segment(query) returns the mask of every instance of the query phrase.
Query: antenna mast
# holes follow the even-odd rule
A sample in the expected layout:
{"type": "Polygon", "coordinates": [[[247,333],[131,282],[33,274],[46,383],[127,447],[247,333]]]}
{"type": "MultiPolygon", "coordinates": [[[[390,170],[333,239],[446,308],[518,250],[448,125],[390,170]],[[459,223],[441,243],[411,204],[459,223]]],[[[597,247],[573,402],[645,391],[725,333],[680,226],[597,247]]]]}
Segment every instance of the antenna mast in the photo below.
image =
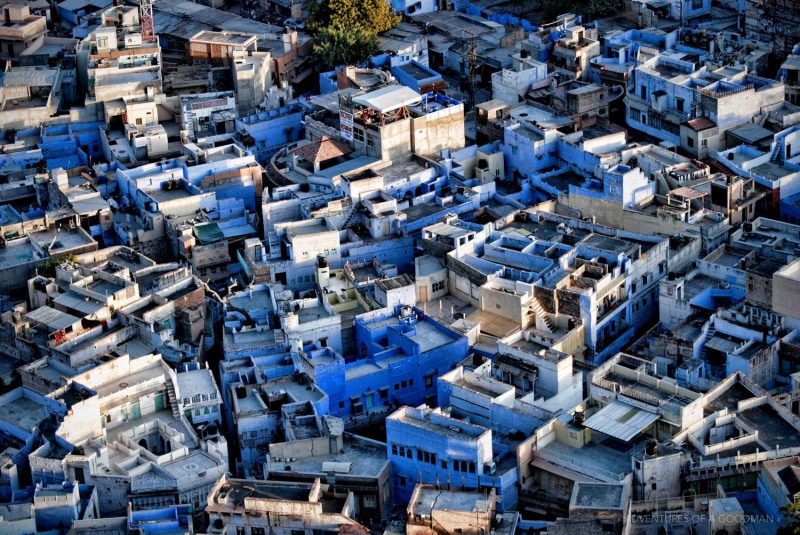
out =
{"type": "Polygon", "coordinates": [[[143,42],[155,42],[157,38],[155,32],[154,25],[153,6],[154,0],[139,0],[140,20],[140,26],[143,42]]]}

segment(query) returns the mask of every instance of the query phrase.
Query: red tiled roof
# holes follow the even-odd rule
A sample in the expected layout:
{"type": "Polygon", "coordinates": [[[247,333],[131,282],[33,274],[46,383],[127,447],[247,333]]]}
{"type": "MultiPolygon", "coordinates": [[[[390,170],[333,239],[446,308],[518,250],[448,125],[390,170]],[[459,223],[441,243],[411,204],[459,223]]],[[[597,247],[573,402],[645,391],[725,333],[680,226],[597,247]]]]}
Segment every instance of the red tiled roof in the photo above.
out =
{"type": "Polygon", "coordinates": [[[322,162],[352,153],[353,149],[344,143],[330,138],[324,135],[320,140],[305,145],[294,150],[293,153],[298,157],[312,163],[317,163],[322,162]]]}
{"type": "Polygon", "coordinates": [[[710,119],[706,117],[699,117],[697,118],[691,119],[686,122],[690,128],[691,128],[695,131],[700,131],[715,127],[715,123],[710,119]]]}

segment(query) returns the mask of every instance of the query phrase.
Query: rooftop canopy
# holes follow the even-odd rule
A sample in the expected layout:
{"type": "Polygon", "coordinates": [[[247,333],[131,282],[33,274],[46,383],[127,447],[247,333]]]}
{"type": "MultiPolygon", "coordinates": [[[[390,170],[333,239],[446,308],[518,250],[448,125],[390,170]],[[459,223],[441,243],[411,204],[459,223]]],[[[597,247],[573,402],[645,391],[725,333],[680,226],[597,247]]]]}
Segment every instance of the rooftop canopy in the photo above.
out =
{"type": "Polygon", "coordinates": [[[421,102],[422,96],[415,91],[405,86],[399,85],[392,85],[353,98],[353,103],[371,108],[383,113],[387,113],[421,102]]]}
{"type": "Polygon", "coordinates": [[[659,419],[659,415],[633,406],[618,400],[615,400],[585,421],[584,426],[626,442],[631,440],[659,419]]]}

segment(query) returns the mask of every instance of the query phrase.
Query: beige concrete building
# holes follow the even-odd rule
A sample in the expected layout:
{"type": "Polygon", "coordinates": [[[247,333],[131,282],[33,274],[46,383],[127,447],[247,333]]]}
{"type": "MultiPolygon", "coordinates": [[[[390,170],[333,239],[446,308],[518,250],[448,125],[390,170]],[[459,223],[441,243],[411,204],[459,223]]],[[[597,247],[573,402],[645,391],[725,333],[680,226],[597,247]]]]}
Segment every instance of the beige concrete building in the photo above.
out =
{"type": "Polygon", "coordinates": [[[796,260],[774,273],[773,277],[772,300],[772,308],[774,312],[786,316],[787,323],[792,323],[796,325],[800,318],[800,260],[796,260]]]}
{"type": "Polygon", "coordinates": [[[339,492],[317,479],[313,484],[235,479],[223,476],[211,491],[206,509],[210,523],[208,533],[215,535],[236,535],[240,533],[272,533],[276,535],[291,535],[309,530],[320,532],[332,530],[342,533],[367,534],[368,529],[352,519],[353,507],[353,492],[339,492]]]}
{"type": "Polygon", "coordinates": [[[18,58],[22,52],[26,49],[38,38],[44,35],[47,31],[47,22],[45,16],[31,14],[29,6],[21,3],[10,3],[2,6],[2,25],[0,25],[0,59],[8,60],[18,58]]]}
{"type": "Polygon", "coordinates": [[[79,46],[77,52],[78,77],[81,87],[87,90],[87,101],[103,102],[124,97],[146,97],[162,91],[161,59],[161,50],[157,41],[145,43],[141,32],[138,9],[133,6],[112,6],[101,14],[101,25],[92,32],[79,46]]]}

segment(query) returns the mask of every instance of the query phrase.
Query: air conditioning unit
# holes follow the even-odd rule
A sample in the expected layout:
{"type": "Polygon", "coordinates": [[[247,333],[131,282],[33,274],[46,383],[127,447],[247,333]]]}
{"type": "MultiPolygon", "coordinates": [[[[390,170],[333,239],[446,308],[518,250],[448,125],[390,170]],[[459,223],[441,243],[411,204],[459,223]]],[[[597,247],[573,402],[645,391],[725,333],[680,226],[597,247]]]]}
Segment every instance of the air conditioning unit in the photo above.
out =
{"type": "Polygon", "coordinates": [[[487,475],[494,475],[496,472],[496,463],[491,461],[489,462],[484,463],[484,474],[487,475]]]}

